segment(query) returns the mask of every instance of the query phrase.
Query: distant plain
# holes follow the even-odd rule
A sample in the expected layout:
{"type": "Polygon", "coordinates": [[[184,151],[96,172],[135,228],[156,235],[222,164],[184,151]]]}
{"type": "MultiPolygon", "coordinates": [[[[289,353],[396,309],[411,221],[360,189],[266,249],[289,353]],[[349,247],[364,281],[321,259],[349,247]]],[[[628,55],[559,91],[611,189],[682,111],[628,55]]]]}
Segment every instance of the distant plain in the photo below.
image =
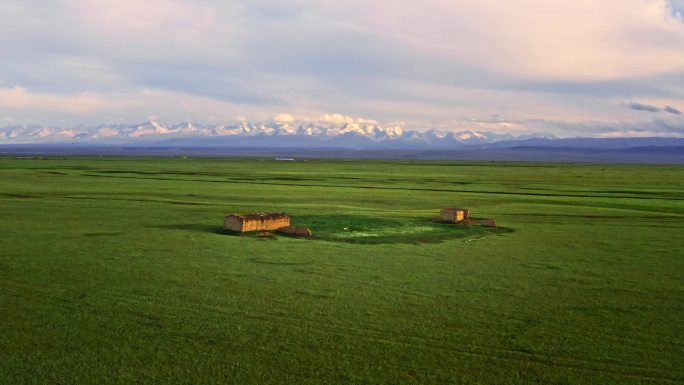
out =
{"type": "Polygon", "coordinates": [[[418,161],[311,160],[284,162],[261,159],[129,157],[20,159],[0,158],[0,384],[453,384],[684,384],[684,166],[418,161]],[[225,214],[253,211],[284,211],[292,216],[294,224],[312,227],[314,239],[226,235],[220,229],[225,214]],[[496,219],[501,231],[440,225],[432,221],[442,207],[467,206],[475,217],[496,219]]]}

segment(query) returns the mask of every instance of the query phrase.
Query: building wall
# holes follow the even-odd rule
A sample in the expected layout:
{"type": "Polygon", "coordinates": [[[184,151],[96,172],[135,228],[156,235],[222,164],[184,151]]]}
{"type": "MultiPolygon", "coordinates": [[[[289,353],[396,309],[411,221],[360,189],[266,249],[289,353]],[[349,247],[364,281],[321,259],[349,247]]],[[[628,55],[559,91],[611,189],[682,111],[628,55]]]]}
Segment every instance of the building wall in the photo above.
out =
{"type": "Polygon", "coordinates": [[[227,230],[238,232],[242,232],[243,230],[243,222],[236,217],[232,216],[229,216],[224,219],[224,229],[227,230]]]}
{"type": "Polygon", "coordinates": [[[464,220],[467,219],[467,212],[464,210],[442,210],[441,215],[441,219],[445,221],[454,222],[459,222],[464,220]]]}
{"type": "Polygon", "coordinates": [[[282,227],[290,226],[290,219],[286,217],[285,218],[271,219],[248,219],[244,221],[242,229],[243,232],[250,231],[258,231],[263,230],[267,231],[272,230],[276,230],[282,227]]]}
{"type": "Polygon", "coordinates": [[[241,219],[235,216],[229,216],[224,219],[224,229],[237,232],[259,231],[263,230],[267,231],[279,229],[290,225],[290,218],[288,217],[273,219],[241,219]]]}

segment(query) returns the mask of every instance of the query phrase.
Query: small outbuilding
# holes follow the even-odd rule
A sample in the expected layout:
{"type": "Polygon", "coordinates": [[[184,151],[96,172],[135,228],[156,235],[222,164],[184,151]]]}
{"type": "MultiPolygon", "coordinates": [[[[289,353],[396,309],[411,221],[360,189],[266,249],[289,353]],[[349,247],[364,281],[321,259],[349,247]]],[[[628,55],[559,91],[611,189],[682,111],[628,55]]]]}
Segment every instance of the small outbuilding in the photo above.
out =
{"type": "Polygon", "coordinates": [[[445,208],[447,209],[442,209],[440,217],[443,221],[447,222],[456,223],[464,221],[468,219],[469,215],[469,210],[461,208],[445,208]]]}
{"type": "Polygon", "coordinates": [[[271,213],[263,213],[233,214],[224,218],[224,230],[229,230],[234,232],[267,231],[276,230],[290,225],[290,217],[283,213],[279,212],[275,212],[271,213]]]}

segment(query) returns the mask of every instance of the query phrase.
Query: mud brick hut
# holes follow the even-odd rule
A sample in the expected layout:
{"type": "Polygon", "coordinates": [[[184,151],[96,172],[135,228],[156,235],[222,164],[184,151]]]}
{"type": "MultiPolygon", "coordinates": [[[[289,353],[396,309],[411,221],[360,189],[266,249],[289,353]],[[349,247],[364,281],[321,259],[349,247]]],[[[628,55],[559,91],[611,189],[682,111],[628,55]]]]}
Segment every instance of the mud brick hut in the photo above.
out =
{"type": "Polygon", "coordinates": [[[440,216],[442,220],[447,222],[456,223],[464,221],[468,219],[469,213],[469,209],[455,208],[447,208],[442,210],[440,216]]]}
{"type": "Polygon", "coordinates": [[[224,229],[236,232],[263,231],[267,231],[276,230],[290,225],[290,217],[281,212],[276,212],[274,213],[261,213],[239,214],[233,214],[224,218],[224,229]]]}

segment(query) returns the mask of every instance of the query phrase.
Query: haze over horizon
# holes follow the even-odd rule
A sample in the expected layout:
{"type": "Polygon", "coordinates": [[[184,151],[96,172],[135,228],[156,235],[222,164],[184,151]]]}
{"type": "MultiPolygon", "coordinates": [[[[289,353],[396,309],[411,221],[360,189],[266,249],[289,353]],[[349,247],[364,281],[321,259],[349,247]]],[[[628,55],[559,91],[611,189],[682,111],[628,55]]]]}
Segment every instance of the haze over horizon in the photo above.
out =
{"type": "Polygon", "coordinates": [[[11,0],[0,3],[0,127],[25,125],[72,126],[162,121],[167,123],[190,122],[225,125],[248,121],[312,122],[348,120],[410,130],[480,131],[514,135],[539,134],[558,136],[631,137],[684,137],[684,0],[573,0],[461,1],[429,0],[421,2],[299,0],[285,3],[266,0],[248,2],[208,0],[89,1],[83,0],[11,0]]]}

